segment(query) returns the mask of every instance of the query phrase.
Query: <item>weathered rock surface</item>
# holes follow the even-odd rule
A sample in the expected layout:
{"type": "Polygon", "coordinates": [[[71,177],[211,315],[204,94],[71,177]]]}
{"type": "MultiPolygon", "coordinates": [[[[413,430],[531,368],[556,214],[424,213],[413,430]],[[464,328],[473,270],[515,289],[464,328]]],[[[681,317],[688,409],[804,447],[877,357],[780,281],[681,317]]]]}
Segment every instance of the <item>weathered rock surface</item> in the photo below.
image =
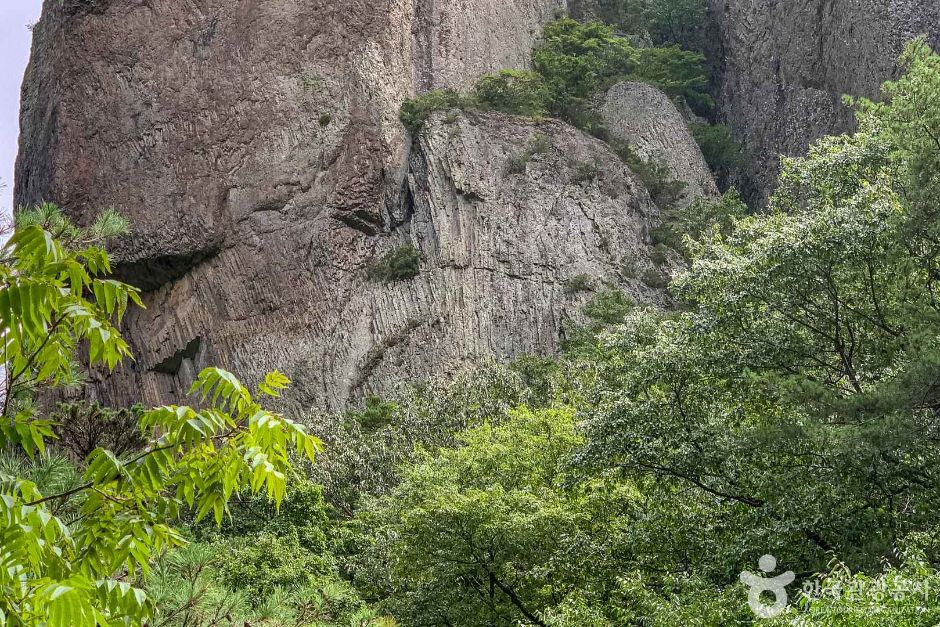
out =
{"type": "Polygon", "coordinates": [[[611,135],[632,145],[640,157],[658,161],[667,166],[674,179],[686,184],[679,200],[680,204],[687,205],[694,199],[719,194],[713,175],[689,130],[684,118],[666,94],[654,87],[641,82],[623,82],[615,85],[603,96],[597,108],[603,122],[611,135]]]}
{"type": "Polygon", "coordinates": [[[111,404],[170,402],[180,398],[197,369],[214,362],[250,380],[277,366],[296,381],[289,402],[336,408],[365,393],[434,372],[449,372],[474,359],[556,351],[564,317],[575,315],[588,294],[567,294],[564,284],[577,273],[620,284],[641,299],[656,300],[659,293],[619,274],[625,260],[641,271],[650,265],[644,240],[657,212],[645,189],[605,145],[559,123],[538,124],[493,114],[434,119],[413,148],[396,117],[403,98],[430,87],[464,87],[482,72],[526,64],[533,39],[563,2],[409,1],[208,0],[198,3],[152,0],[49,0],[36,33],[33,56],[25,83],[16,194],[20,204],[53,199],[79,220],[88,220],[97,208],[114,205],[131,219],[134,235],[115,244],[119,275],[144,287],[147,307],[128,316],[126,332],[137,360],[108,377],[99,374],[85,393],[111,404]],[[382,255],[409,242],[425,256],[418,277],[387,285],[368,279],[368,267],[382,255]],[[517,159],[539,131],[551,148],[532,157],[521,174],[517,159]]]}
{"type": "Polygon", "coordinates": [[[404,0],[329,2],[298,0],[209,0],[197,3],[162,0],[47,0],[24,85],[21,146],[15,192],[19,205],[54,199],[82,222],[103,206],[115,206],[131,219],[134,233],[113,246],[119,275],[145,288],[148,310],[131,316],[127,330],[137,356],[137,364],[97,387],[103,399],[121,403],[141,394],[152,402],[182,389],[194,366],[212,360],[252,375],[273,366],[309,370],[312,380],[299,382],[305,397],[335,401],[345,394],[342,381],[358,379],[356,358],[369,349],[345,345],[345,337],[370,334],[369,347],[396,332],[380,320],[343,317],[383,234],[393,231],[408,199],[403,194],[409,142],[397,118],[401,101],[426,87],[463,87],[483,72],[526,64],[533,40],[564,0],[529,0],[518,2],[404,0]]]}
{"type": "Polygon", "coordinates": [[[662,296],[635,279],[620,275],[626,261],[641,269],[650,267],[647,233],[658,213],[641,183],[604,144],[558,122],[534,123],[497,114],[462,115],[449,123],[440,115],[427,125],[411,156],[404,203],[391,217],[396,226],[387,233],[371,237],[337,223],[326,214],[255,222],[242,233],[246,240],[226,248],[179,279],[149,294],[147,310],[133,312],[127,326],[138,360],[98,384],[100,399],[121,405],[143,397],[150,402],[173,399],[201,366],[217,361],[250,380],[277,366],[298,383],[289,400],[303,406],[339,407],[361,395],[434,373],[447,373],[484,358],[506,359],[526,353],[551,354],[558,349],[564,319],[577,316],[589,293],[568,294],[568,279],[579,274],[620,285],[640,300],[655,301],[662,296]],[[415,245],[423,254],[421,272],[413,279],[385,284],[367,278],[369,262],[402,245],[415,245]],[[541,132],[550,148],[533,156],[521,174],[510,164],[541,132]],[[596,166],[597,178],[582,181],[581,164],[596,166]]]}
{"type": "Polygon", "coordinates": [[[486,70],[525,65],[534,39],[564,0],[528,0],[521,2],[398,0],[307,1],[303,0],[208,0],[200,3],[159,0],[46,0],[23,90],[21,151],[16,176],[16,201],[21,204],[56,198],[76,218],[85,220],[102,206],[116,205],[132,220],[135,234],[115,247],[123,275],[150,289],[178,277],[241,237],[237,225],[292,211],[307,215],[324,211],[362,231],[380,231],[386,202],[394,203],[407,146],[397,115],[401,101],[418,91],[437,86],[463,87],[486,70]]]}
{"type": "Polygon", "coordinates": [[[752,200],[763,203],[772,188],[779,169],[778,153],[793,155],[804,153],[812,141],[826,134],[846,132],[854,127],[852,114],[841,102],[842,94],[875,97],[882,82],[897,75],[896,60],[908,41],[922,34],[935,46],[940,44],[940,0],[709,0],[711,21],[716,27],[709,56],[716,70],[718,111],[747,149],[747,166],[744,178],[739,182],[752,200]]]}
{"type": "MultiPolygon", "coordinates": [[[[564,317],[574,315],[586,295],[566,295],[564,283],[578,273],[621,284],[641,299],[656,300],[657,294],[619,273],[625,260],[641,272],[650,266],[644,240],[657,212],[644,188],[604,145],[561,124],[479,115],[435,119],[413,148],[396,117],[403,98],[433,87],[466,88],[481,72],[524,66],[542,25],[567,5],[564,0],[342,0],[201,0],[47,0],[24,87],[21,147],[15,189],[18,204],[54,200],[82,222],[103,206],[115,206],[131,219],[134,234],[115,244],[118,273],[146,289],[147,310],[132,313],[126,331],[138,360],[88,389],[107,403],[164,402],[178,398],[197,368],[215,362],[251,380],[272,367],[282,368],[297,381],[293,402],[334,406],[397,381],[457,368],[468,360],[556,350],[564,317]],[[367,267],[383,254],[409,241],[425,255],[419,277],[387,286],[367,279],[367,267]],[[518,161],[536,132],[544,133],[552,148],[531,158],[521,174],[518,161]]],[[[777,170],[776,152],[799,153],[818,135],[848,128],[852,119],[839,103],[841,93],[872,94],[894,71],[894,58],[909,38],[924,31],[936,42],[940,0],[711,0],[720,111],[749,150],[752,195],[765,197],[777,170]]],[[[608,94],[601,111],[614,134],[668,165],[693,195],[714,193],[714,183],[679,114],[663,95],[644,85],[622,84],[608,94]]]]}

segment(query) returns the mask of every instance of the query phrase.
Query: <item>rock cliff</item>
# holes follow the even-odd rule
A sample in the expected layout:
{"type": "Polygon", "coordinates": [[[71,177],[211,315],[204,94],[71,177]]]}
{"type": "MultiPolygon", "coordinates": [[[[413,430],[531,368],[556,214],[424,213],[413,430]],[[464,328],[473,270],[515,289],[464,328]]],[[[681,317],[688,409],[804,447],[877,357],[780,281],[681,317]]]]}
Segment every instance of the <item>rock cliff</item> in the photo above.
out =
{"type": "Polygon", "coordinates": [[[291,401],[335,407],[396,381],[453,369],[468,360],[557,350],[563,318],[575,314],[586,294],[567,295],[564,284],[576,273],[619,283],[641,298],[659,298],[639,282],[618,275],[625,257],[642,269],[648,264],[644,237],[657,212],[644,188],[605,145],[557,122],[540,125],[494,114],[433,121],[413,147],[396,117],[403,99],[433,86],[466,87],[479,73],[524,64],[541,27],[564,5],[551,0],[513,2],[400,0],[335,2],[228,0],[183,3],[167,0],[49,0],[36,30],[32,60],[25,80],[16,194],[18,204],[54,199],[81,222],[102,206],[115,206],[130,218],[134,234],[114,244],[118,275],[145,288],[147,309],[130,315],[126,330],[137,361],[92,382],[86,393],[108,403],[174,401],[200,366],[215,362],[250,380],[277,366],[297,381],[291,401]],[[385,253],[408,242],[422,251],[421,273],[411,280],[385,284],[368,278],[368,267],[385,253]],[[537,132],[547,147],[518,171],[518,158],[537,132]]]}
{"type": "Polygon", "coordinates": [[[597,108],[603,122],[612,136],[633,146],[640,158],[655,160],[665,165],[674,179],[686,184],[678,203],[687,205],[695,198],[717,195],[718,191],[713,175],[689,130],[686,121],[667,95],[648,84],[636,82],[623,82],[615,85],[601,98],[597,108]]]}
{"type": "Polygon", "coordinates": [[[821,136],[853,129],[853,113],[840,102],[843,95],[876,97],[881,83],[897,74],[896,60],[908,41],[923,34],[935,48],[940,42],[940,0],[709,0],[711,34],[708,55],[715,69],[716,91],[720,119],[726,121],[747,150],[747,168],[738,183],[749,198],[761,204],[772,188],[779,166],[778,154],[793,155],[803,154],[811,142],[821,136]]]}
{"type": "MultiPolygon", "coordinates": [[[[23,90],[21,146],[15,188],[17,204],[54,200],[80,222],[102,207],[113,205],[130,218],[134,234],[113,244],[118,275],[144,288],[147,309],[130,315],[126,331],[138,360],[108,378],[99,373],[85,393],[110,404],[172,402],[202,365],[215,362],[250,380],[277,366],[297,381],[291,402],[336,407],[395,382],[453,370],[470,360],[557,351],[565,318],[574,316],[589,294],[566,288],[574,275],[619,285],[641,300],[658,302],[663,296],[630,276],[652,269],[647,233],[659,215],[642,184],[605,145],[559,122],[540,123],[493,114],[441,114],[412,142],[396,117],[403,99],[435,87],[467,88],[484,71],[525,66],[543,24],[567,7],[564,0],[198,0],[46,0],[23,90]],[[369,278],[369,268],[385,254],[407,244],[423,254],[418,276],[386,284],[369,278]]],[[[938,38],[938,0],[709,0],[718,112],[748,148],[749,166],[741,179],[755,199],[765,197],[777,168],[777,152],[798,153],[820,134],[850,128],[851,117],[838,103],[841,93],[870,94],[894,71],[894,58],[909,38],[924,31],[938,38]]],[[[602,100],[599,112],[614,135],[664,163],[688,185],[686,199],[716,192],[714,183],[676,108],[656,89],[628,82],[614,87],[602,100]]]]}

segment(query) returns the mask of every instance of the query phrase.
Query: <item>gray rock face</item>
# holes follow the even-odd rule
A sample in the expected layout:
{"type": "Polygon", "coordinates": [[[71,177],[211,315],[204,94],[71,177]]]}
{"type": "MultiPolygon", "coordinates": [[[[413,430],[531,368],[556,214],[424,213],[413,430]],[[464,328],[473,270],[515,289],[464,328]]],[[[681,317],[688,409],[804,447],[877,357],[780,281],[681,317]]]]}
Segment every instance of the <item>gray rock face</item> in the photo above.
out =
{"type": "Polygon", "coordinates": [[[741,184],[748,196],[762,203],[772,188],[779,169],[778,153],[793,155],[804,153],[811,142],[822,135],[852,130],[853,114],[841,103],[842,94],[875,97],[882,82],[897,75],[896,60],[907,42],[923,33],[934,46],[940,43],[940,0],[709,0],[711,20],[717,29],[709,55],[717,71],[717,99],[720,114],[747,149],[747,168],[741,184]]]}
{"type": "Polygon", "coordinates": [[[440,86],[461,87],[483,72],[526,64],[533,40],[564,0],[532,0],[510,3],[468,0],[441,3],[428,0],[351,0],[340,2],[293,0],[212,0],[196,3],[167,0],[47,0],[35,34],[34,50],[23,89],[21,153],[17,167],[16,200],[20,205],[55,199],[81,221],[103,206],[115,205],[133,221],[134,235],[115,246],[123,276],[151,289],[177,277],[241,238],[237,225],[292,210],[307,216],[324,210],[360,230],[382,230],[384,205],[394,198],[407,146],[397,115],[402,100],[423,89],[440,86]]]}
{"type": "Polygon", "coordinates": [[[144,397],[148,402],[173,399],[203,364],[220,363],[250,380],[277,366],[297,382],[289,401],[298,405],[337,408],[366,393],[379,392],[398,381],[418,379],[435,372],[448,374],[483,358],[507,359],[524,353],[551,354],[560,346],[563,319],[576,317],[590,293],[569,294],[567,283],[574,275],[588,274],[597,288],[604,282],[618,284],[641,301],[656,302],[662,294],[620,273],[626,261],[639,268],[651,267],[646,235],[659,214],[642,185],[606,145],[560,123],[537,124],[492,113],[438,118],[429,123],[412,152],[404,202],[391,217],[395,226],[381,235],[367,236],[322,214],[279,227],[281,218],[253,221],[242,233],[247,240],[225,249],[172,283],[148,294],[148,310],[133,312],[127,328],[139,361],[98,382],[98,398],[120,405],[144,397]],[[370,262],[403,245],[413,245],[423,253],[420,273],[415,278],[386,284],[367,278],[370,262]],[[521,173],[512,162],[535,141],[548,143],[546,152],[534,155],[521,173]],[[584,179],[582,163],[597,169],[596,179],[584,179]]]}
{"type": "Polygon", "coordinates": [[[603,122],[613,136],[632,145],[639,156],[661,162],[667,166],[674,179],[687,184],[679,202],[686,206],[696,198],[718,195],[718,191],[713,175],[706,163],[681,114],[665,93],[654,87],[641,82],[623,82],[612,87],[601,100],[597,108],[603,122]]]}
{"type": "Polygon", "coordinates": [[[97,374],[85,394],[111,404],[171,402],[180,398],[197,369],[212,362],[251,380],[276,367],[296,381],[289,402],[333,407],[401,380],[454,369],[468,360],[557,350],[563,317],[574,315],[588,295],[565,293],[567,279],[581,273],[620,284],[643,300],[661,297],[619,272],[625,257],[641,270],[649,264],[644,241],[657,212],[643,187],[605,145],[557,122],[540,125],[495,115],[435,119],[413,148],[396,117],[403,99],[428,86],[465,86],[482,72],[526,64],[533,39],[563,2],[543,0],[517,2],[404,0],[321,2],[302,0],[210,0],[196,4],[162,0],[49,0],[39,25],[24,90],[16,195],[18,204],[54,199],[79,221],[112,204],[130,218],[134,233],[114,246],[119,275],[144,287],[147,309],[131,313],[125,330],[137,359],[110,376],[97,374]],[[425,256],[417,278],[385,285],[367,278],[373,260],[408,242],[425,256]],[[536,132],[544,133],[549,149],[532,157],[522,173],[508,162],[522,154],[536,132]]]}

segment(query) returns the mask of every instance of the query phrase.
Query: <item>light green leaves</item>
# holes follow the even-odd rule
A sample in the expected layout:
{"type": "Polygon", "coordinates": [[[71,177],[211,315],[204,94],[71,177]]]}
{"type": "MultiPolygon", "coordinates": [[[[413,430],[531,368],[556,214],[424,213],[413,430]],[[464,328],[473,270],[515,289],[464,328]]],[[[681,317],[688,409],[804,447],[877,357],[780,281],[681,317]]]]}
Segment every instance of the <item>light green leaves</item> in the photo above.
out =
{"type": "Polygon", "coordinates": [[[290,384],[290,380],[283,374],[278,371],[273,371],[266,374],[263,382],[259,384],[258,393],[266,395],[275,398],[279,396],[279,392],[290,384]]]}
{"type": "MultiPolygon", "coordinates": [[[[184,505],[194,509],[197,520],[210,515],[221,524],[230,499],[240,491],[264,492],[275,505],[283,500],[293,452],[312,460],[323,445],[302,426],[264,408],[231,372],[209,367],[201,373],[191,388],[201,405],[159,407],[143,414],[139,420],[145,447],[124,457],[99,447],[88,456],[81,483],[56,494],[42,494],[35,483],[17,475],[0,476],[0,620],[10,625],[59,627],[142,624],[155,610],[145,593],[131,584],[163,551],[184,544],[180,533],[172,526],[184,505]],[[62,510],[70,512],[69,518],[58,517],[62,510]]],[[[111,270],[106,252],[96,242],[127,229],[125,220],[108,211],[89,229],[77,229],[50,204],[21,214],[20,225],[0,253],[0,348],[4,353],[7,387],[0,430],[0,444],[34,457],[43,456],[54,429],[22,397],[40,387],[74,380],[77,351],[87,344],[87,363],[112,369],[131,352],[117,328],[131,304],[143,306],[136,288],[102,276],[111,270]]],[[[290,383],[284,375],[272,371],[259,386],[259,397],[275,397],[290,383]]]]}

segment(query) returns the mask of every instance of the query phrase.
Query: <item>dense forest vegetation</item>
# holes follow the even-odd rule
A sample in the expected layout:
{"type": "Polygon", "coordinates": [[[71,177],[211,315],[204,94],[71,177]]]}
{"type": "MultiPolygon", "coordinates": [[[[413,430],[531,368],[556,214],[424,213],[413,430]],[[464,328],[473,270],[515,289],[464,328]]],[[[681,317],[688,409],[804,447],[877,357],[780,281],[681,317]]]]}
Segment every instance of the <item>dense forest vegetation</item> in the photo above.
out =
{"type": "MultiPolygon", "coordinates": [[[[615,27],[561,19],[547,26],[530,71],[505,71],[482,77],[470,94],[434,91],[404,105],[401,120],[414,133],[433,112],[467,108],[559,117],[605,140],[641,175],[667,213],[657,239],[685,264],[669,283],[672,306],[663,310],[636,304],[618,288],[587,280],[575,288],[593,292],[582,319],[568,324],[564,354],[556,359],[525,357],[507,365],[481,364],[452,380],[432,378],[338,415],[283,416],[270,408],[289,381],[274,371],[252,389],[224,370],[209,368],[192,384],[193,406],[113,410],[90,404],[64,404],[45,412],[45,389],[82,381],[75,354],[104,369],[132,357],[117,328],[128,308],[141,305],[136,289],[111,278],[105,243],[128,225],[108,211],[90,228],[75,228],[52,204],[22,211],[0,258],[0,309],[7,377],[0,465],[0,623],[12,625],[291,626],[676,625],[749,625],[757,622],[741,572],[792,573],[788,606],[766,624],[845,625],[934,625],[940,622],[940,531],[935,514],[940,498],[940,57],[918,40],[902,56],[903,77],[884,85],[882,100],[850,100],[858,118],[855,134],[819,139],[805,157],[787,159],[768,209],[753,213],[733,191],[682,210],[668,207],[675,186],[660,167],[609,138],[590,113],[590,96],[622,78],[651,82],[705,116],[712,105],[702,56],[673,45],[692,37],[679,3],[653,3],[646,9],[605,16],[615,27]],[[639,46],[616,32],[641,19],[655,46],[639,46]]],[[[724,128],[700,122],[697,136],[716,171],[743,158],[724,128]]],[[[406,250],[374,270],[382,280],[408,280],[415,256],[406,250]]]]}

